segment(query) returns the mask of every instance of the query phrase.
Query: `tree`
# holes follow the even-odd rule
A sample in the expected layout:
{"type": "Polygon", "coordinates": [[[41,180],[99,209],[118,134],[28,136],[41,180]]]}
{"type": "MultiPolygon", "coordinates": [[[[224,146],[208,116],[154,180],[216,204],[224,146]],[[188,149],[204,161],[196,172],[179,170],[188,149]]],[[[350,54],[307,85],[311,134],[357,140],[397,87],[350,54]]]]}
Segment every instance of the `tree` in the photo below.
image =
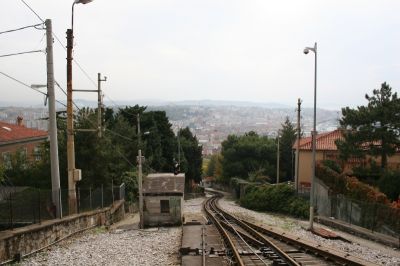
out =
{"type": "Polygon", "coordinates": [[[217,161],[217,155],[215,154],[213,155],[212,155],[207,166],[205,173],[206,176],[214,176],[215,170],[217,169],[215,169],[217,161]]]}
{"type": "Polygon", "coordinates": [[[275,177],[276,161],[276,143],[274,140],[267,137],[260,137],[256,132],[249,132],[242,136],[229,135],[227,139],[222,144],[222,150],[221,152],[222,158],[221,162],[222,166],[222,178],[223,182],[228,183],[232,177],[238,177],[244,179],[248,179],[250,174],[255,175],[259,175],[261,174],[267,177],[275,177]]]}
{"type": "Polygon", "coordinates": [[[280,140],[280,159],[281,167],[283,175],[282,181],[287,181],[292,179],[293,173],[293,151],[292,147],[297,137],[297,133],[295,128],[290,121],[288,116],[285,121],[282,125],[280,140]]]}
{"type": "Polygon", "coordinates": [[[392,93],[392,89],[386,82],[382,84],[380,89],[374,89],[372,97],[367,94],[364,96],[368,102],[368,106],[358,106],[355,110],[348,107],[342,109],[342,118],[339,123],[344,130],[344,140],[337,141],[337,146],[343,159],[346,160],[351,157],[356,157],[363,158],[367,155],[375,157],[381,156],[381,168],[385,169],[387,165],[387,158],[395,153],[400,147],[400,101],[396,93],[392,93]]]}
{"type": "Polygon", "coordinates": [[[184,128],[185,129],[180,129],[178,135],[182,152],[181,157],[183,154],[183,160],[181,160],[181,171],[185,172],[186,182],[187,185],[190,185],[192,180],[197,183],[201,182],[202,152],[202,147],[200,146],[196,136],[194,136],[188,127],[184,128]]]}
{"type": "MultiPolygon", "coordinates": [[[[149,135],[141,135],[142,142],[141,146],[143,154],[146,158],[146,165],[155,171],[162,172],[173,172],[173,162],[174,154],[177,149],[177,144],[175,136],[172,130],[172,126],[167,117],[165,111],[153,111],[145,112],[146,108],[136,105],[132,107],[127,107],[119,110],[118,115],[122,116],[130,125],[133,128],[137,129],[137,115],[140,114],[140,125],[142,134],[147,131],[149,135]]],[[[133,141],[137,142],[137,138],[133,141]]]]}

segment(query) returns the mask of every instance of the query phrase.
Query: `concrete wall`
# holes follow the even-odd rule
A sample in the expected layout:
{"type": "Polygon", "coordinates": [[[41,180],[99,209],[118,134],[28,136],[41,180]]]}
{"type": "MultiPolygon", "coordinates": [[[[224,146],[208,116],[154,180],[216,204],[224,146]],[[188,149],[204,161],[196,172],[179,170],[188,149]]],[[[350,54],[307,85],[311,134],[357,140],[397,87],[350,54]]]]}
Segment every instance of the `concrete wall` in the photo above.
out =
{"type": "Polygon", "coordinates": [[[144,199],[144,209],[143,213],[144,219],[144,226],[156,226],[165,224],[170,225],[175,225],[173,224],[179,225],[182,223],[183,215],[183,196],[145,196],[144,199]],[[169,213],[161,213],[161,209],[160,202],[162,200],[169,200],[169,206],[170,208],[169,213]]]}
{"type": "Polygon", "coordinates": [[[23,256],[30,253],[47,246],[57,241],[73,234],[95,226],[108,225],[120,220],[124,217],[125,213],[124,206],[124,201],[116,201],[113,206],[97,210],[70,216],[60,219],[49,220],[41,223],[15,229],[0,232],[0,263],[12,259],[18,254],[23,256]]]}

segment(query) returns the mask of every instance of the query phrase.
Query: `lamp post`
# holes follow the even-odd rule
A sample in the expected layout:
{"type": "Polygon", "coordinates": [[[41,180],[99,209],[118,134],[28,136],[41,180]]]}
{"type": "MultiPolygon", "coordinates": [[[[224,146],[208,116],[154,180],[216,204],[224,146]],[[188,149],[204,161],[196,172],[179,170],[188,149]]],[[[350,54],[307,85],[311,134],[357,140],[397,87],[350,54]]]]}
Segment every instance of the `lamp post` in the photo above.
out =
{"type": "Polygon", "coordinates": [[[315,179],[315,175],[316,153],[316,104],[317,82],[317,44],[316,41],[314,47],[307,47],[304,49],[304,53],[307,54],[311,51],[314,52],[315,58],[315,63],[314,84],[314,106],[313,121],[312,142],[312,177],[311,181],[310,202],[310,219],[309,230],[313,230],[314,208],[314,201],[315,179]]]}
{"type": "Polygon", "coordinates": [[[278,129],[277,140],[277,165],[276,180],[276,184],[279,184],[280,180],[280,133],[278,129]]]}
{"type": "Polygon", "coordinates": [[[87,4],[93,0],[75,0],[72,5],[71,29],[67,29],[67,95],[67,152],[68,174],[68,196],[69,214],[73,214],[77,212],[76,192],[75,188],[76,182],[80,180],[81,174],[79,169],[75,169],[75,159],[74,140],[73,117],[72,84],[72,64],[73,38],[74,12],[74,8],[75,4],[87,4]]]}

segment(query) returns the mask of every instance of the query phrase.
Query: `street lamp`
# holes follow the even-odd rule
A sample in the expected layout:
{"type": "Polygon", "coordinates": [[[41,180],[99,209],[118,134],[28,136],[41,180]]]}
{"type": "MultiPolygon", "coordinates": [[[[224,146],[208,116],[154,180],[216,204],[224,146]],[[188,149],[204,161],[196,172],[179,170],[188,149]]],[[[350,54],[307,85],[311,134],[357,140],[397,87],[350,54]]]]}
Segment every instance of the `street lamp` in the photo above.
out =
{"type": "Polygon", "coordinates": [[[75,169],[74,139],[73,118],[72,83],[72,64],[73,38],[74,12],[74,8],[75,4],[87,4],[93,0],[75,0],[72,5],[71,29],[67,29],[67,95],[67,151],[68,173],[68,187],[69,209],[69,214],[73,214],[77,212],[76,192],[75,187],[76,182],[80,180],[81,176],[81,173],[79,169],[75,169]]]}
{"type": "Polygon", "coordinates": [[[276,180],[276,184],[279,184],[280,180],[280,163],[279,165],[280,161],[280,133],[278,129],[277,136],[277,165],[276,180]]]}
{"type": "Polygon", "coordinates": [[[311,181],[310,202],[310,219],[309,230],[313,230],[314,208],[314,201],[315,179],[315,175],[316,153],[316,103],[317,81],[317,44],[316,41],[314,47],[306,47],[304,50],[304,54],[308,54],[310,50],[311,51],[314,52],[315,58],[315,63],[314,84],[314,108],[313,121],[312,142],[312,177],[311,181]]]}

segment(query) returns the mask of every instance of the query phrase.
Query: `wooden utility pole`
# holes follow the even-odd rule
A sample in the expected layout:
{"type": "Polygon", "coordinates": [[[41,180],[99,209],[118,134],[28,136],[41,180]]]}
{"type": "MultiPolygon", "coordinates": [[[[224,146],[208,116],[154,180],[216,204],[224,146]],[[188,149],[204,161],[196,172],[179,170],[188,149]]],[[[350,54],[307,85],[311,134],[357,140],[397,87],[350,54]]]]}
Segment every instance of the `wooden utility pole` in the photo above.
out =
{"type": "Polygon", "coordinates": [[[298,193],[299,183],[299,152],[301,133],[300,123],[301,115],[301,100],[302,99],[298,98],[297,118],[297,143],[295,161],[295,188],[298,193]]]}
{"type": "Polygon", "coordinates": [[[73,35],[73,30],[68,28],[67,33],[67,153],[68,175],[68,197],[69,215],[77,213],[76,183],[75,178],[75,160],[74,137],[73,112],[72,87],[72,65],[73,35]]]}

